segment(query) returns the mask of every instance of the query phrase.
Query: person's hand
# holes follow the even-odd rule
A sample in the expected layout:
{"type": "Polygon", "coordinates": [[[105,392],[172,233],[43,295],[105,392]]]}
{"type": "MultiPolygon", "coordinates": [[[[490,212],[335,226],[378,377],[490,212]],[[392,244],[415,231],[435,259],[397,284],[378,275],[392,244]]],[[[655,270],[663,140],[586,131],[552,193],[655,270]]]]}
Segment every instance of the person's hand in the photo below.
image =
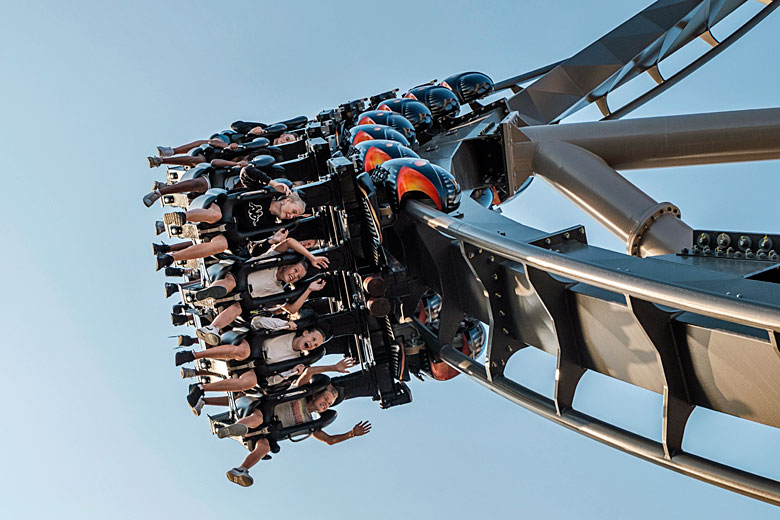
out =
{"type": "Polygon", "coordinates": [[[293,321],[288,321],[287,324],[286,328],[289,330],[297,330],[297,324],[293,321]]]}
{"type": "Polygon", "coordinates": [[[215,138],[213,138],[208,140],[208,144],[216,148],[223,149],[229,146],[228,145],[228,144],[223,141],[223,140],[215,138]]]}
{"type": "Polygon", "coordinates": [[[347,357],[339,361],[335,366],[335,370],[341,373],[349,373],[348,369],[356,365],[356,361],[351,357],[347,357]]]}
{"type": "Polygon", "coordinates": [[[258,126],[253,128],[248,132],[250,135],[254,135],[258,136],[262,135],[266,132],[265,131],[261,126],[258,126]]]}
{"type": "Polygon", "coordinates": [[[327,257],[323,256],[312,256],[310,260],[312,265],[319,269],[323,269],[329,266],[329,261],[327,257]]]}
{"type": "Polygon", "coordinates": [[[297,364],[292,370],[292,371],[295,375],[299,375],[302,374],[306,367],[302,364],[297,364]]]}
{"type": "Polygon", "coordinates": [[[272,188],[288,197],[292,193],[288,185],[284,183],[271,180],[269,184],[272,188]]]}
{"type": "Polygon", "coordinates": [[[366,434],[370,432],[371,428],[370,422],[366,421],[361,421],[353,427],[351,431],[352,437],[361,436],[366,434]]]}
{"type": "Polygon", "coordinates": [[[238,160],[237,166],[244,167],[245,167],[249,165],[249,162],[246,160],[240,160],[239,162],[238,160]]]}
{"type": "Polygon", "coordinates": [[[288,229],[283,228],[276,231],[269,240],[269,244],[270,243],[274,245],[280,243],[286,239],[288,235],[288,229]]]}
{"type": "Polygon", "coordinates": [[[309,290],[314,292],[322,290],[325,286],[326,285],[326,281],[324,279],[320,279],[313,282],[309,284],[308,288],[309,290]]]}
{"type": "Polygon", "coordinates": [[[239,144],[237,143],[231,143],[226,147],[230,150],[236,150],[239,148],[239,144]]]}

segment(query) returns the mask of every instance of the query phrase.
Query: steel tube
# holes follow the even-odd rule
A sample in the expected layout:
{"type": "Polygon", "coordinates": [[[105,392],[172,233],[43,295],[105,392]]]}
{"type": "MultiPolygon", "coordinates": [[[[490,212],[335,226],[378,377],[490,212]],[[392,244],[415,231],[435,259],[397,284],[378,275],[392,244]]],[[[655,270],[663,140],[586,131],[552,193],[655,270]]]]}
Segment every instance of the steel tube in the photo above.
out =
{"type": "Polygon", "coordinates": [[[648,227],[639,242],[639,256],[650,256],[673,253],[691,244],[692,229],[670,213],[661,215],[655,220],[649,220],[649,215],[658,203],[623,177],[596,155],[582,148],[564,141],[545,141],[537,146],[532,166],[534,171],[552,186],[593,217],[619,238],[628,244],[635,241],[634,233],[647,222],[648,227]]]}
{"type": "Polygon", "coordinates": [[[565,411],[558,415],[553,401],[520,385],[504,376],[496,377],[493,382],[489,381],[484,367],[451,347],[446,345],[438,352],[447,364],[500,395],[530,411],[582,435],[647,461],[688,476],[752,498],[776,505],[780,505],[780,482],[690,454],[680,453],[669,459],[665,458],[662,444],[607,423],[572,409],[565,411]]]}
{"type": "Polygon", "coordinates": [[[780,302],[768,302],[754,303],[746,299],[676,286],[638,276],[633,273],[605,268],[499,235],[461,221],[416,201],[409,201],[406,206],[407,214],[428,226],[456,239],[464,241],[510,260],[530,265],[549,273],[621,294],[628,294],[655,303],[734,323],[738,323],[762,329],[780,331],[780,302]]]}
{"type": "Polygon", "coordinates": [[[608,165],[617,170],[649,168],[745,161],[780,159],[780,108],[752,110],[581,123],[520,127],[516,129],[526,140],[513,138],[514,143],[507,143],[507,152],[513,154],[515,163],[522,164],[532,158],[539,143],[551,141],[564,141],[585,149],[601,157],[608,165]]]}

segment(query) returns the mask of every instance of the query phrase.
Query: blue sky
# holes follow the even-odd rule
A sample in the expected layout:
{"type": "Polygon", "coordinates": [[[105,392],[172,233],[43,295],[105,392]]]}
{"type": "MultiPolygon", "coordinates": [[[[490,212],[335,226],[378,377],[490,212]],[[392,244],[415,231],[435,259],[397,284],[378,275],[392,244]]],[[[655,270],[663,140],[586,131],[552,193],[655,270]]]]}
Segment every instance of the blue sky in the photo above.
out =
{"type": "MultiPolygon", "coordinates": [[[[198,2],[36,2],[8,4],[0,21],[3,176],[6,196],[1,207],[5,253],[0,260],[6,292],[2,302],[5,413],[1,429],[3,470],[0,474],[0,510],[10,518],[122,518],[241,514],[283,518],[307,514],[322,518],[466,518],[498,513],[531,518],[655,518],[659,516],[774,518],[775,508],[683,477],[577,436],[515,406],[462,377],[446,383],[412,381],[414,404],[383,411],[370,401],[345,403],[329,433],[341,433],[363,418],[376,425],[369,436],[331,447],[312,440],[291,446],[253,471],[256,486],[245,490],[229,483],[223,474],[245,456],[236,443],[211,437],[204,419],[194,419],[184,400],[186,388],[173,365],[173,339],[161,276],[153,272],[150,242],[159,208],[145,209],[139,200],[162,170],[150,171],[143,160],[158,145],[174,145],[205,136],[237,119],[276,121],[396,87],[403,88],[465,70],[482,70],[497,80],[568,57],[648,5],[647,1],[405,2],[235,2],[221,4],[198,2]]],[[[675,202],[690,226],[778,233],[776,162],[628,172],[627,177],[657,199],[675,202]]],[[[714,61],[631,117],[779,106],[778,14],[773,15],[714,61]]],[[[697,409],[690,422],[685,448],[778,479],[779,431],[697,409]]],[[[661,396],[589,374],[579,386],[575,406],[655,439],[660,438],[661,396]]],[[[585,223],[591,243],[624,251],[624,246],[539,181],[504,212],[528,225],[550,230],[585,223]]],[[[555,361],[531,349],[512,358],[509,375],[550,395],[555,361]]],[[[587,110],[573,120],[593,118],[587,110]]]]}

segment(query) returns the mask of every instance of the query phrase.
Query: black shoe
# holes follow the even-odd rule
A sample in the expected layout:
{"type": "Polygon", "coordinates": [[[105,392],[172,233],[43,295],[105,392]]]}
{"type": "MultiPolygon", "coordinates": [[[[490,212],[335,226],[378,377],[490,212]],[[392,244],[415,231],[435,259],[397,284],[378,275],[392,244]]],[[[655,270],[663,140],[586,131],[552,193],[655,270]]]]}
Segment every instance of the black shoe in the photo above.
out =
{"type": "Polygon", "coordinates": [[[175,365],[178,366],[194,361],[195,359],[194,355],[192,351],[180,351],[175,353],[175,365]]]}
{"type": "Polygon", "coordinates": [[[153,253],[156,255],[163,253],[167,253],[170,252],[170,246],[167,244],[162,243],[158,244],[156,243],[152,243],[153,249],[153,253]]]}
{"type": "Polygon", "coordinates": [[[181,268],[173,267],[167,267],[164,272],[166,277],[181,277],[185,275],[185,269],[181,268]]]}
{"type": "Polygon", "coordinates": [[[165,297],[168,298],[172,295],[177,293],[179,291],[179,287],[177,284],[173,283],[166,282],[165,285],[165,297]]]}
{"type": "Polygon", "coordinates": [[[158,235],[162,234],[166,230],[164,222],[157,220],[159,221],[155,221],[155,229],[156,235],[158,235]]]}
{"type": "Polygon", "coordinates": [[[222,286],[211,286],[204,289],[198,290],[195,294],[195,300],[200,301],[204,300],[208,298],[221,298],[227,295],[228,293],[227,289],[222,286]]]}
{"type": "Polygon", "coordinates": [[[198,344],[198,339],[187,335],[179,335],[177,339],[177,346],[190,346],[198,344]]]}
{"type": "Polygon", "coordinates": [[[142,200],[146,207],[151,207],[156,201],[160,199],[162,195],[161,195],[159,191],[155,190],[145,195],[142,200]]]}
{"type": "Polygon", "coordinates": [[[181,227],[185,225],[186,221],[186,216],[184,212],[173,212],[164,214],[163,219],[164,219],[164,223],[170,227],[181,227]]]}
{"type": "Polygon", "coordinates": [[[167,254],[158,254],[156,258],[156,271],[172,265],[174,260],[172,256],[167,254]]]}
{"type": "Polygon", "coordinates": [[[172,314],[184,314],[188,308],[185,304],[183,304],[179,303],[172,306],[172,314]]]}
{"type": "Polygon", "coordinates": [[[190,389],[187,398],[188,403],[197,417],[199,415],[203,405],[202,403],[202,399],[204,392],[201,387],[197,384],[193,385],[190,385],[190,389]]]}
{"type": "Polygon", "coordinates": [[[185,315],[179,314],[173,314],[172,312],[171,316],[171,320],[173,325],[175,326],[179,326],[187,324],[189,321],[189,317],[185,315]]]}

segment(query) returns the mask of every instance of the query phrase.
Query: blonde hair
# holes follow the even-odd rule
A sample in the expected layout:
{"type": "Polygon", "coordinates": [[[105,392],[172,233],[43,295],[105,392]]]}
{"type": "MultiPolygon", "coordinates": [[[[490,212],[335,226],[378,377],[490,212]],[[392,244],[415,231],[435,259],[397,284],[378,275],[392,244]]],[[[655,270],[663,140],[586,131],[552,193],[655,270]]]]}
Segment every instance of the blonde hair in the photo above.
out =
{"type": "Polygon", "coordinates": [[[287,198],[291,200],[296,205],[300,206],[302,215],[306,209],[306,204],[304,200],[300,196],[297,192],[291,191],[287,198]]]}

